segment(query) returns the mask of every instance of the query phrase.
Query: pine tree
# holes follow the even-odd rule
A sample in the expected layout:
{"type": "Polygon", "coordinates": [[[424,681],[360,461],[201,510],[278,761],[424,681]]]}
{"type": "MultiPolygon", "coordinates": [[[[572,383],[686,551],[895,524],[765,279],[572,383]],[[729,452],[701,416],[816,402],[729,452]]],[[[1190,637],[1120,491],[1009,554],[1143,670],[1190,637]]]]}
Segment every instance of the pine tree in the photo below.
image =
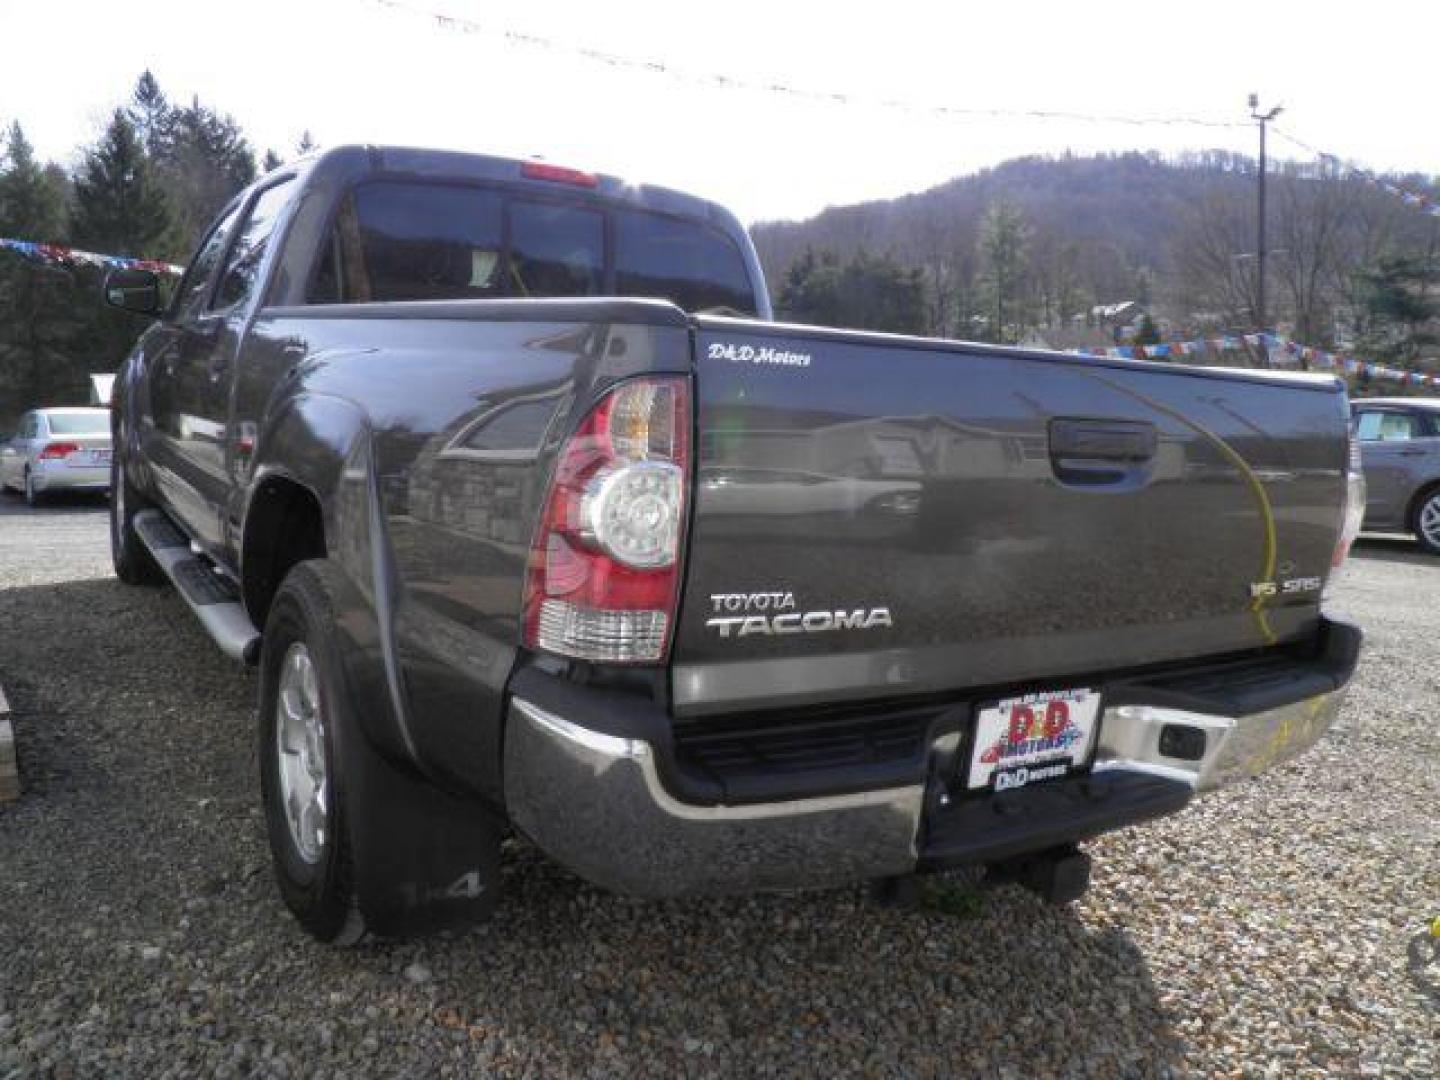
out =
{"type": "Polygon", "coordinates": [[[318,149],[318,144],[313,138],[309,129],[305,129],[297,145],[296,156],[302,156],[318,149]]]}
{"type": "Polygon", "coordinates": [[[1440,266],[1428,257],[1391,255],[1382,258],[1361,274],[1366,330],[1361,344],[1365,352],[1377,358],[1412,364],[1440,342],[1440,266]]]}
{"type": "Polygon", "coordinates": [[[979,245],[990,318],[987,337],[990,341],[1005,342],[1008,324],[1023,322],[1021,289],[1026,268],[1030,230],[1023,213],[1018,206],[1002,198],[990,204],[982,221],[979,245]]]}
{"type": "Polygon", "coordinates": [[[201,104],[196,97],[189,106],[173,112],[170,143],[165,154],[157,163],[162,180],[173,205],[179,236],[179,248],[183,253],[191,250],[208,224],[232,197],[256,178],[257,170],[253,151],[236,121],[201,104]]]}
{"type": "Polygon", "coordinates": [[[786,317],[824,325],[912,333],[923,332],[925,321],[924,285],[919,270],[902,264],[889,255],[876,255],[862,249],[843,262],[831,251],[818,253],[808,248],[786,271],[778,303],[786,317]]]}
{"type": "Polygon", "coordinates": [[[1135,333],[1133,344],[1146,346],[1161,344],[1161,335],[1157,325],[1148,312],[1142,315],[1135,333]]]}
{"type": "Polygon", "coordinates": [[[100,141],[87,152],[74,178],[75,213],[72,232],[77,245],[102,252],[140,257],[154,257],[166,252],[171,226],[171,216],[167,198],[158,183],[134,127],[124,111],[117,109],[100,141]]]}
{"type": "Polygon", "coordinates": [[[0,236],[52,243],[59,241],[64,231],[65,213],[63,186],[56,174],[39,164],[18,120],[8,130],[0,160],[0,236]]]}
{"type": "Polygon", "coordinates": [[[151,71],[147,68],[138,78],[127,113],[147,154],[153,163],[163,160],[169,152],[174,132],[174,111],[151,71]]]}
{"type": "Polygon", "coordinates": [[[261,163],[260,171],[262,175],[270,173],[281,166],[284,162],[276,152],[272,149],[267,149],[261,163]]]}

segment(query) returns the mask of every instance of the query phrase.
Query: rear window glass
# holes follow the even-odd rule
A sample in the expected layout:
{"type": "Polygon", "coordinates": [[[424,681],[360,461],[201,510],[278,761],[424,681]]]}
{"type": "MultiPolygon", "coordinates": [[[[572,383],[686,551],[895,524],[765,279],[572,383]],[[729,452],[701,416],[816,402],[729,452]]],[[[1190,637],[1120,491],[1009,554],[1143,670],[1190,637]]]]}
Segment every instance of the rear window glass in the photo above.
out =
{"type": "Polygon", "coordinates": [[[48,425],[52,435],[72,435],[104,433],[110,430],[110,416],[108,412],[100,411],[93,413],[83,413],[47,414],[48,425]]]}
{"type": "Polygon", "coordinates": [[[692,312],[723,309],[754,315],[757,302],[740,248],[721,231],[701,222],[620,207],[531,199],[502,190],[401,180],[374,180],[360,184],[342,202],[329,238],[322,249],[308,295],[311,303],[489,298],[615,295],[667,299],[692,312]]]}
{"type": "Polygon", "coordinates": [[[724,308],[739,314],[755,314],[755,304],[744,262],[735,244],[723,234],[697,223],[639,212],[620,211],[615,214],[615,254],[617,290],[620,294],[668,299],[690,312],[724,308]]]}
{"type": "Polygon", "coordinates": [[[480,298],[499,295],[502,242],[502,198],[497,194],[474,188],[376,181],[358,187],[353,196],[353,219],[342,210],[340,230],[353,226],[360,253],[344,271],[344,299],[381,301],[480,298]]]}
{"type": "Polygon", "coordinates": [[[604,228],[602,214],[591,209],[517,201],[511,205],[511,251],[512,281],[519,295],[529,297],[555,297],[596,295],[603,292],[604,266],[604,228]]]}

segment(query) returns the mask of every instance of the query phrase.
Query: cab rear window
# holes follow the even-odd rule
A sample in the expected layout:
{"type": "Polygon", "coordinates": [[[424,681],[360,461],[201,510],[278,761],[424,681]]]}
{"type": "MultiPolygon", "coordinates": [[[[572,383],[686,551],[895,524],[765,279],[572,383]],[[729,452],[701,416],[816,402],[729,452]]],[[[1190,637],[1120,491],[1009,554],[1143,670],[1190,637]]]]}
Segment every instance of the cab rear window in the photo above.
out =
{"type": "Polygon", "coordinates": [[[722,311],[748,315],[755,314],[754,298],[743,259],[734,243],[721,232],[689,221],[643,212],[620,210],[615,212],[615,254],[616,290],[620,295],[662,297],[689,311],[722,311]]]}
{"type": "Polygon", "coordinates": [[[726,234],[699,221],[589,202],[534,199],[492,188],[402,180],[377,180],[361,184],[342,201],[307,294],[310,303],[612,295],[666,299],[691,312],[715,310],[752,315],[758,310],[741,250],[726,234]]]}

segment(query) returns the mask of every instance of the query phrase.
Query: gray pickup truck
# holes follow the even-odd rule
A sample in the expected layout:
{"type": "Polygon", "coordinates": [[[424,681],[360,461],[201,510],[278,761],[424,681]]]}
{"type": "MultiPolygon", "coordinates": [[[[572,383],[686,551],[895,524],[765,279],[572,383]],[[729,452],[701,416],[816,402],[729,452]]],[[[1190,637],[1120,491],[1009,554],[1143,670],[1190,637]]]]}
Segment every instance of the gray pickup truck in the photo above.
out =
{"type": "Polygon", "coordinates": [[[1062,902],[1084,889],[1090,867],[1079,841],[1182,808],[1195,793],[1259,772],[1309,747],[1334,719],[1358,655],[1359,630],[1322,612],[1321,591],[1352,540],[1363,502],[1349,442],[1345,388],[1335,379],[1136,363],[776,323],[748,236],[728,212],[690,196],[537,162],[351,146],[273,172],[226,206],[164,308],[154,275],[119,270],[105,284],[109,302],[155,318],[119,372],[114,400],[113,550],[117,575],[133,584],[170,581],[226,654],[260,666],[260,786],[281,894],[304,927],[325,942],[426,931],[483,917],[496,901],[500,843],[513,830],[598,885],[644,896],[912,880],[913,873],[977,864],[1062,902]]]}

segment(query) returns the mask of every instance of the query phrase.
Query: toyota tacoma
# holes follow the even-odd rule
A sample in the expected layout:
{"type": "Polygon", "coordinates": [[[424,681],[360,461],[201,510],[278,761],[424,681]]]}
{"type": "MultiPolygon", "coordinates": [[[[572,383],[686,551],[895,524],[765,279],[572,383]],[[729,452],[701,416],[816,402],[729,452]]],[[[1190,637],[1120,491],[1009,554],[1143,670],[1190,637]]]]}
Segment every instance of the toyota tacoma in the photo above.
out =
{"type": "Polygon", "coordinates": [[[590,882],[642,897],[910,880],[915,873],[978,865],[1063,902],[1085,887],[1083,840],[1179,810],[1197,793],[1256,774],[1310,747],[1334,720],[1359,653],[1360,631],[1322,609],[1322,594],[1353,539],[1363,507],[1343,384],[1331,377],[1134,362],[775,323],[753,246],[731,213],[691,196],[540,162],[395,148],[343,147],[271,172],[225,207],[170,296],[148,271],[114,271],[104,285],[109,303],[154,318],[121,368],[113,401],[112,545],[117,575],[130,584],[170,582],[223,651],[259,668],[259,783],[280,891],[301,924],[324,942],[427,931],[484,917],[496,903],[500,842],[514,831],[590,882]]]}

